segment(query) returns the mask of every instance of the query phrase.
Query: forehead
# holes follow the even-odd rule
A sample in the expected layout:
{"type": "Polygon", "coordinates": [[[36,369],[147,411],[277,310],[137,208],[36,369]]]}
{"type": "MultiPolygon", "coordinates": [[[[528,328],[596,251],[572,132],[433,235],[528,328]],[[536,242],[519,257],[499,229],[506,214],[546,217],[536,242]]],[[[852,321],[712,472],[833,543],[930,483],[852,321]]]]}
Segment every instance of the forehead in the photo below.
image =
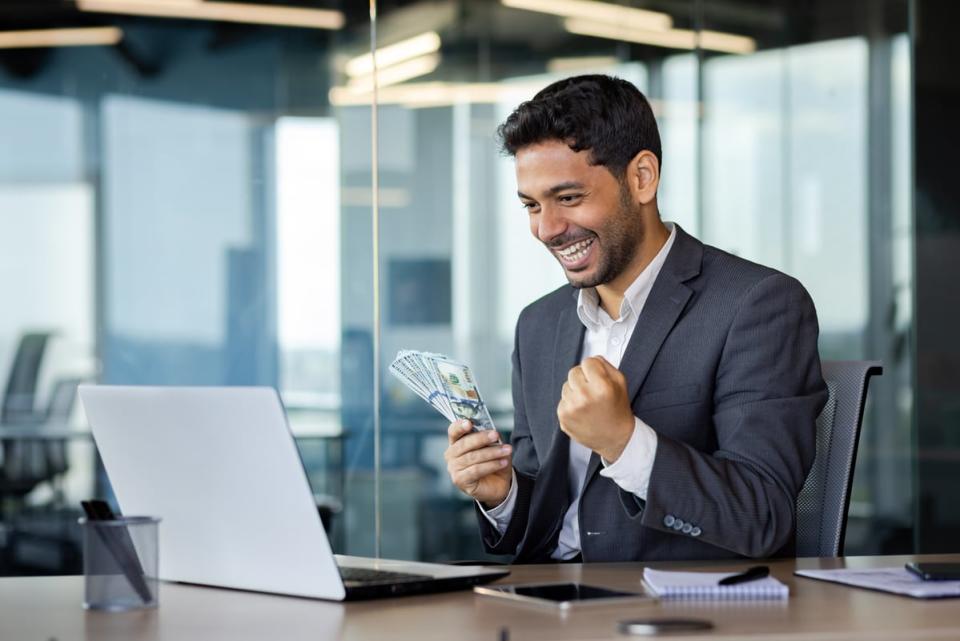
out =
{"type": "Polygon", "coordinates": [[[518,190],[522,193],[533,197],[544,194],[557,185],[565,183],[576,182],[589,186],[605,185],[609,183],[616,184],[616,178],[603,166],[589,164],[590,154],[588,150],[577,152],[561,141],[551,140],[530,145],[517,151],[515,158],[515,166],[518,190]]]}

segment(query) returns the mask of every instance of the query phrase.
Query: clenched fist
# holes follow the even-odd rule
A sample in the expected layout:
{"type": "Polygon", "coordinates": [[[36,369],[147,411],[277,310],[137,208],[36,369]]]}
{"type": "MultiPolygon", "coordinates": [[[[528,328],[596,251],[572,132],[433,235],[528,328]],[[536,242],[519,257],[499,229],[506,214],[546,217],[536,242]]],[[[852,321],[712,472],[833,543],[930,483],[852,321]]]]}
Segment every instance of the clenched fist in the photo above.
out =
{"type": "Polygon", "coordinates": [[[487,430],[472,432],[472,424],[466,420],[450,423],[448,430],[449,445],[444,455],[451,480],[463,492],[481,503],[487,509],[494,508],[506,499],[512,483],[512,446],[501,443],[498,433],[494,430],[487,430]]]}
{"type": "Polygon", "coordinates": [[[599,454],[605,461],[613,462],[618,459],[633,433],[635,420],[627,393],[626,380],[622,373],[601,356],[586,358],[580,365],[571,369],[562,389],[561,399],[557,411],[561,429],[574,440],[599,454]]]}

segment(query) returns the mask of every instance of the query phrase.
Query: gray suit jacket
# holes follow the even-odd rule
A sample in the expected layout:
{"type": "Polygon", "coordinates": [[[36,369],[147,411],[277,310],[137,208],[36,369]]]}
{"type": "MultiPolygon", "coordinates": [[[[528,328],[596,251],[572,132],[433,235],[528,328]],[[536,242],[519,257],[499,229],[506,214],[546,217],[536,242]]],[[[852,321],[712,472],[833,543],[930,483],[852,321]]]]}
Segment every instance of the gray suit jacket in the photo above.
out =
{"type": "MultiPolygon", "coordinates": [[[[658,433],[658,444],[645,502],[598,473],[602,463],[594,452],[589,463],[579,509],[582,556],[585,561],[679,560],[792,555],[795,537],[795,501],[815,456],[815,420],[828,398],[817,351],[818,325],[813,302],[798,280],[703,244],[678,227],[676,239],[646,303],[619,367],[626,377],[634,413],[658,433]]],[[[570,498],[568,488],[569,439],[559,428],[556,411],[567,372],[578,363],[585,330],[576,313],[577,291],[566,285],[523,309],[517,325],[513,361],[514,429],[512,439],[519,494],[511,522],[502,536],[478,513],[483,542],[490,553],[514,555],[517,563],[549,562],[570,498]]]]}

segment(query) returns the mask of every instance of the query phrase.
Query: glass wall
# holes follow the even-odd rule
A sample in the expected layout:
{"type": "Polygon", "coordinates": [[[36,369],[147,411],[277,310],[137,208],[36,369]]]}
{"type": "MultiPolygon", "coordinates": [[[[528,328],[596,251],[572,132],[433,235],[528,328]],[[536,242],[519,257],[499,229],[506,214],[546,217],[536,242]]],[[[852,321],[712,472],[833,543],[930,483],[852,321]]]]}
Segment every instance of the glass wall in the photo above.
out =
{"type": "MultiPolygon", "coordinates": [[[[883,360],[886,375],[874,383],[858,461],[847,550],[851,554],[910,550],[912,513],[911,362],[907,338],[911,325],[910,65],[906,2],[875,3],[863,14],[848,6],[800,8],[781,2],[726,3],[690,2],[620,4],[611,19],[578,17],[576,6],[519,1],[485,4],[483,10],[466,11],[435,28],[442,42],[435,68],[425,75],[380,89],[384,187],[404,194],[403,202],[382,207],[380,267],[384,275],[381,368],[403,347],[448,353],[471,364],[502,432],[511,426],[510,357],[515,319],[523,307],[566,281],[552,257],[530,236],[524,211],[516,197],[512,160],[498,155],[493,131],[515,106],[554,80],[576,73],[604,72],[630,79],[651,98],[663,135],[663,177],[659,201],[662,215],[708,243],[798,277],[814,298],[820,318],[822,358],[883,360]],[[642,5],[673,22],[669,37],[617,26],[617,21],[646,19],[642,5]],[[403,306],[435,304],[441,296],[445,312],[404,321],[403,306]],[[413,272],[420,288],[410,296],[395,295],[413,272]]],[[[472,504],[451,487],[443,459],[445,421],[393,379],[383,379],[384,475],[399,474],[411,486],[385,483],[406,506],[397,512],[421,511],[418,548],[394,552],[428,559],[473,558],[479,553],[472,504]]],[[[405,12],[381,11],[381,34],[405,22],[405,12]]],[[[388,507],[383,522],[394,522],[388,507]]]]}
{"type": "MultiPolygon", "coordinates": [[[[856,472],[847,553],[909,551],[914,510],[911,329],[913,293],[911,71],[907,0],[867,3],[683,0],[594,4],[586,16],[573,4],[515,0],[380,3],[376,24],[378,89],[374,106],[367,3],[302,3],[335,20],[322,28],[211,21],[200,16],[146,17],[123,13],[69,15],[86,26],[119,27],[122,39],[99,46],[0,50],[0,272],[7,300],[0,324],[0,379],[10,381],[4,403],[0,574],[77,571],[73,522],[80,498],[111,494],[80,411],[58,400],[77,380],[154,385],[264,385],[279,388],[334,549],[343,553],[429,560],[482,558],[472,504],[450,484],[443,459],[446,421],[386,372],[398,349],[443,352],[470,364],[501,432],[511,430],[510,354],[516,317],[524,306],[565,282],[555,262],[531,234],[516,194],[512,160],[499,154],[493,130],[517,105],[554,80],[578,73],[610,73],[629,79],[651,98],[664,141],[661,213],[707,243],[795,275],[807,286],[819,310],[823,359],[882,359],[886,373],[872,388],[856,472]],[[54,460],[62,450],[64,463],[23,471],[25,460],[54,460]],[[36,424],[47,425],[44,439],[23,437],[36,424]]],[[[39,10],[34,26],[57,26],[39,10]]]]}

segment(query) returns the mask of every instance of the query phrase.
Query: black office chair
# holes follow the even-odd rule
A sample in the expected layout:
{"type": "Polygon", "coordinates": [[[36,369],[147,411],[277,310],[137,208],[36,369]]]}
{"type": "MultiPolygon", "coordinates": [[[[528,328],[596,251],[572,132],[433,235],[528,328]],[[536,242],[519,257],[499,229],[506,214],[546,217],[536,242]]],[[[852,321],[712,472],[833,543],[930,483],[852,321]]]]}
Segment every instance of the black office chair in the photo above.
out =
{"type": "Polygon", "coordinates": [[[797,500],[797,540],[796,553],[798,557],[833,557],[842,554],[857,448],[869,381],[872,376],[882,375],[882,364],[875,361],[824,361],[821,370],[829,391],[829,400],[817,420],[816,459],[797,500]]]}
{"type": "MultiPolygon", "coordinates": [[[[39,372],[51,333],[31,333],[22,335],[13,363],[4,394],[0,419],[3,425],[19,427],[55,422],[66,423],[72,410],[79,379],[64,379],[56,382],[46,408],[38,408],[36,402],[39,372]]],[[[0,500],[20,500],[42,482],[53,481],[67,470],[66,445],[63,439],[33,438],[21,436],[14,438],[3,438],[3,432],[0,428],[0,445],[3,455],[0,467],[0,500]]],[[[5,512],[0,505],[0,519],[5,512]]]]}

